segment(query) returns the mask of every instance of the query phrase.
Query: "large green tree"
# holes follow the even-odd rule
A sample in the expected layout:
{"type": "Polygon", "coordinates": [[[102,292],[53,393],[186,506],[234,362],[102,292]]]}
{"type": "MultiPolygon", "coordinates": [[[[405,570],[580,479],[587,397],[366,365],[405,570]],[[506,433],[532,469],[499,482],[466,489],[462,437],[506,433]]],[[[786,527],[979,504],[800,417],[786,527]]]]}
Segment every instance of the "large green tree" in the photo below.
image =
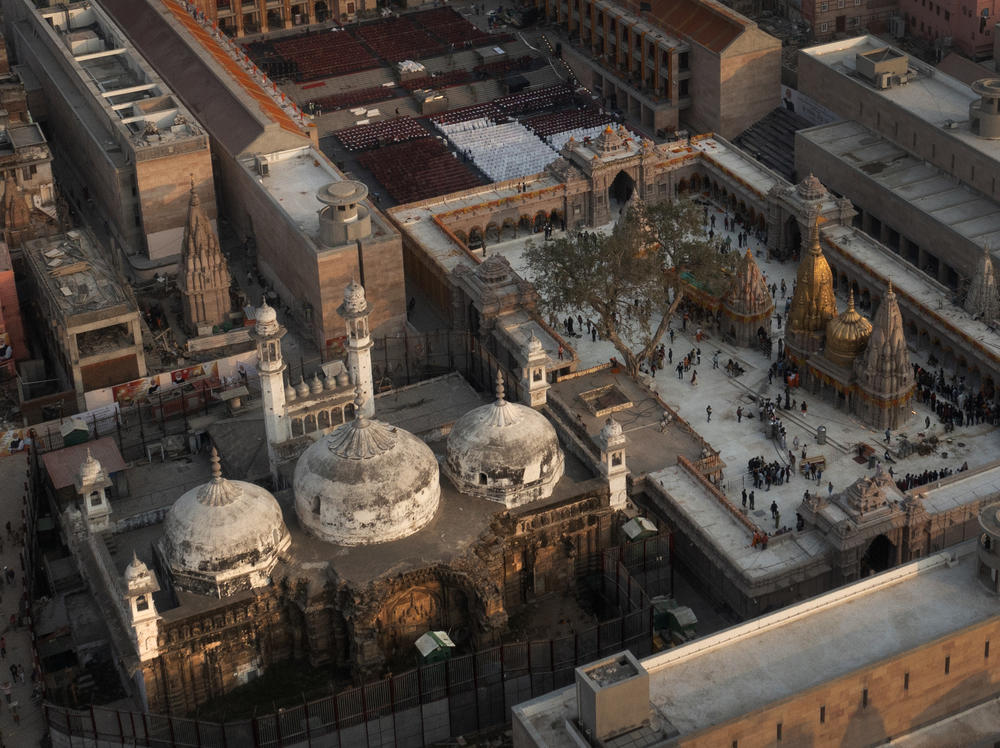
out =
{"type": "Polygon", "coordinates": [[[633,202],[619,220],[613,231],[607,235],[585,232],[541,243],[531,243],[525,250],[525,259],[545,309],[557,315],[579,312],[597,320],[599,333],[613,343],[631,376],[637,375],[641,363],[649,358],[668,329],[671,318],[684,297],[683,276],[704,281],[716,279],[732,267],[731,258],[721,254],[716,243],[708,240],[703,227],[703,208],[687,198],[650,205],[633,202]]]}

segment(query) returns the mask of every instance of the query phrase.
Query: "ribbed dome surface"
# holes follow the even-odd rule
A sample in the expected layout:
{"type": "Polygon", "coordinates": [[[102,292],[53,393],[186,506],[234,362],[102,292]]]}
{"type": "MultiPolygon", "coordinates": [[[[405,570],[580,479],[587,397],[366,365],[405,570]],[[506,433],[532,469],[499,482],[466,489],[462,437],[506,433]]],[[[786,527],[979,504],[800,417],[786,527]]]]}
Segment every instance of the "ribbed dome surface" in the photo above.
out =
{"type": "Polygon", "coordinates": [[[862,354],[868,343],[872,330],[872,324],[857,312],[854,305],[853,288],[849,295],[848,308],[840,315],[830,320],[827,325],[825,343],[825,355],[828,360],[837,365],[850,368],[856,358],[862,354]]]}
{"type": "Polygon", "coordinates": [[[430,522],[437,510],[440,497],[439,467],[433,452],[424,442],[408,432],[362,415],[363,402],[360,397],[355,402],[356,419],[341,426],[309,447],[300,458],[295,468],[294,485],[296,512],[302,525],[319,538],[336,544],[350,546],[387,542],[409,536],[430,522]]]}
{"type": "Polygon", "coordinates": [[[816,332],[823,331],[828,321],[837,315],[836,303],[832,281],[832,273],[820,246],[818,222],[814,222],[810,230],[810,249],[802,259],[797,270],[796,285],[789,314],[787,326],[792,332],[816,332]]]}
{"type": "Polygon", "coordinates": [[[278,502],[267,490],[252,483],[222,478],[217,454],[213,451],[214,474],[212,480],[183,494],[166,515],[161,548],[177,584],[181,588],[222,597],[237,591],[265,585],[279,553],[289,545],[290,540],[278,502]]]}
{"type": "Polygon", "coordinates": [[[455,424],[447,440],[447,456],[444,469],[461,492],[504,503],[511,507],[549,496],[564,472],[564,457],[554,428],[542,414],[529,407],[504,400],[502,375],[498,374],[497,398],[494,402],[474,409],[461,417],[455,424]]]}

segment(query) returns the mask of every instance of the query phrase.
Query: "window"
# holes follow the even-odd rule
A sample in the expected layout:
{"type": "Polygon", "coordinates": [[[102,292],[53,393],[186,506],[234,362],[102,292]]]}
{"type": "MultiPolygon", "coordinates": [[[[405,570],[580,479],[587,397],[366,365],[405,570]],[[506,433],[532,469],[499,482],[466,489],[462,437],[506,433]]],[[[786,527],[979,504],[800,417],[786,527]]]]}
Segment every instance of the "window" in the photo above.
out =
{"type": "Polygon", "coordinates": [[[824,12],[828,11],[829,7],[827,2],[824,2],[820,4],[820,12],[824,12]]]}
{"type": "Polygon", "coordinates": [[[825,22],[820,24],[820,31],[824,33],[828,31],[828,23],[825,22]]]}
{"type": "Polygon", "coordinates": [[[481,485],[487,485],[487,475],[484,473],[480,473],[478,478],[480,486],[481,485]]]}
{"type": "Polygon", "coordinates": [[[823,724],[825,723],[825,705],[824,705],[820,707],[820,723],[823,724]]]}
{"type": "Polygon", "coordinates": [[[946,10],[944,14],[945,19],[946,21],[950,20],[950,12],[946,10]]]}
{"type": "Polygon", "coordinates": [[[862,696],[862,707],[867,709],[869,701],[869,693],[868,688],[864,688],[862,696]]]}
{"type": "Polygon", "coordinates": [[[22,176],[24,180],[28,180],[37,173],[37,168],[34,164],[30,166],[24,167],[22,169],[22,176]]]}
{"type": "Polygon", "coordinates": [[[946,675],[950,673],[950,656],[946,656],[945,661],[945,667],[944,671],[946,675]]]}
{"type": "Polygon", "coordinates": [[[136,611],[143,611],[147,610],[149,606],[148,599],[145,595],[143,595],[136,598],[136,611]]]}
{"type": "Polygon", "coordinates": [[[845,4],[845,0],[838,0],[838,3],[837,7],[840,8],[844,8],[845,4]]]}
{"type": "Polygon", "coordinates": [[[782,723],[777,723],[776,728],[776,740],[781,743],[782,737],[782,723]]]}
{"type": "Polygon", "coordinates": [[[612,466],[620,466],[622,463],[622,452],[617,452],[612,455],[612,466]]]}
{"type": "Polygon", "coordinates": [[[910,677],[909,671],[904,674],[904,691],[908,691],[909,687],[910,677]]]}
{"type": "Polygon", "coordinates": [[[990,648],[990,641],[986,639],[984,647],[984,659],[989,658],[990,648]]]}

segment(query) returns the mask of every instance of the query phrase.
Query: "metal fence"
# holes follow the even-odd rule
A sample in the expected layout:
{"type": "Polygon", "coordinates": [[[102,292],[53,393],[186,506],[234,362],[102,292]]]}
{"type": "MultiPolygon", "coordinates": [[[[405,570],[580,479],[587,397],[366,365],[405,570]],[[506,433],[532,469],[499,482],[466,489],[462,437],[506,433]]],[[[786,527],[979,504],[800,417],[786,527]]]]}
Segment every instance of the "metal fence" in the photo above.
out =
{"type": "Polygon", "coordinates": [[[262,716],[220,724],[187,718],[129,712],[101,707],[80,711],[48,704],[43,708],[54,746],[148,746],[156,748],[203,748],[319,746],[334,748],[415,748],[482,730],[501,728],[510,721],[510,710],[514,705],[573,683],[575,667],[628,648],[640,659],[651,652],[653,631],[649,596],[629,570],[649,576],[653,571],[664,572],[669,566],[669,536],[659,536],[593,555],[590,566],[600,570],[606,601],[625,611],[623,615],[570,635],[546,640],[507,644],[424,666],[333,695],[308,701],[262,716]]]}

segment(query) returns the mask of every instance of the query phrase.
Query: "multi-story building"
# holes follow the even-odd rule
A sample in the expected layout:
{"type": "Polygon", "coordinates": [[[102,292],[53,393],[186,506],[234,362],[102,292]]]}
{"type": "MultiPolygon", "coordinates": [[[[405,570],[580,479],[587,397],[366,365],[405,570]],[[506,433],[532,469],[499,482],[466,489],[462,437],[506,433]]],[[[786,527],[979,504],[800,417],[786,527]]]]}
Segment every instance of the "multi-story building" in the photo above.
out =
{"type": "Polygon", "coordinates": [[[899,9],[906,21],[906,31],[908,35],[928,39],[944,47],[952,47],[966,56],[977,60],[992,56],[994,42],[992,36],[996,15],[1000,8],[996,0],[963,0],[957,3],[934,0],[899,0],[899,9]]]}
{"type": "Polygon", "coordinates": [[[801,3],[801,18],[810,25],[812,38],[818,41],[826,41],[832,39],[835,34],[859,33],[863,30],[880,31],[886,29],[890,18],[898,14],[899,0],[807,0],[801,3]]]}
{"type": "Polygon", "coordinates": [[[799,90],[845,119],[796,133],[796,167],[799,174],[813,173],[832,190],[851,199],[858,211],[855,224],[946,287],[962,292],[978,269],[984,249],[1000,246],[1000,150],[997,106],[1000,96],[995,79],[983,79],[969,86],[869,35],[801,50],[798,59],[799,90]]]}
{"type": "Polygon", "coordinates": [[[208,135],[102,9],[90,0],[54,7],[38,7],[30,0],[4,0],[3,9],[7,30],[20,64],[28,69],[45,99],[45,111],[39,115],[53,136],[57,170],[63,192],[82,210],[97,231],[107,234],[111,246],[126,256],[133,276],[145,277],[176,270],[187,213],[188,196],[192,178],[209,217],[215,218],[215,197],[208,135]]]}
{"type": "Polygon", "coordinates": [[[36,317],[50,325],[45,338],[51,345],[52,358],[60,364],[59,379],[76,392],[80,408],[84,408],[84,392],[144,377],[146,370],[139,310],[130,288],[107,263],[93,235],[86,231],[72,230],[65,234],[26,242],[24,248],[36,317]]]}
{"type": "Polygon", "coordinates": [[[646,3],[603,0],[536,0],[536,5],[568,32],[570,40],[582,50],[562,48],[563,59],[572,67],[578,79],[603,98],[605,105],[620,109],[649,130],[673,131],[683,122],[698,131],[711,130],[732,138],[779,105],[781,42],[758,28],[756,23],[713,0],[682,0],[653,4],[653,10],[642,10],[646,3]]]}
{"type": "Polygon", "coordinates": [[[322,23],[331,20],[341,24],[355,21],[359,13],[375,10],[378,6],[376,0],[309,0],[303,3],[296,0],[193,0],[192,5],[209,20],[216,24],[228,34],[241,37],[247,34],[263,33],[308,24],[322,23]]]}
{"type": "Polygon", "coordinates": [[[101,0],[104,6],[187,106],[198,114],[211,137],[220,197],[232,229],[245,242],[261,274],[280,297],[280,307],[310,330],[319,349],[333,355],[345,335],[343,320],[336,313],[344,287],[357,274],[374,300],[370,323],[375,333],[395,332],[406,322],[401,237],[363,192],[349,191],[340,211],[369,219],[355,224],[353,232],[324,234],[317,214],[338,192],[330,184],[346,182],[344,176],[317,147],[317,127],[277,93],[275,86],[237,60],[238,47],[178,3],[147,0],[101,0]]]}

